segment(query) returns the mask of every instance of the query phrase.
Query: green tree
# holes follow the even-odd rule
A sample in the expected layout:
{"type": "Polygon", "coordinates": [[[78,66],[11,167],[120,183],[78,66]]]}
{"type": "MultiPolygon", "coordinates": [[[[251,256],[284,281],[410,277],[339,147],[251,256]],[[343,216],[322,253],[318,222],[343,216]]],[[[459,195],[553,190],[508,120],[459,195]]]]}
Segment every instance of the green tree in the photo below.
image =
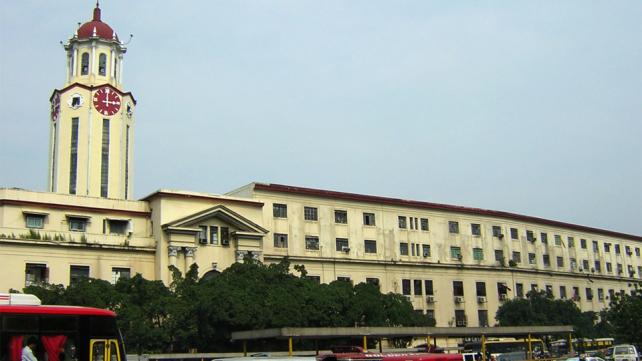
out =
{"type": "Polygon", "coordinates": [[[525,299],[518,298],[507,301],[499,308],[496,314],[496,319],[500,326],[518,326],[541,325],[573,325],[577,336],[580,337],[595,337],[597,333],[594,324],[597,318],[596,312],[582,312],[573,301],[569,300],[553,299],[553,296],[544,291],[536,292],[530,291],[525,299]]]}
{"type": "Polygon", "coordinates": [[[642,290],[636,284],[636,288],[632,292],[632,294],[620,293],[611,298],[609,309],[602,313],[604,320],[612,329],[618,342],[623,342],[642,345],[642,290]]]}

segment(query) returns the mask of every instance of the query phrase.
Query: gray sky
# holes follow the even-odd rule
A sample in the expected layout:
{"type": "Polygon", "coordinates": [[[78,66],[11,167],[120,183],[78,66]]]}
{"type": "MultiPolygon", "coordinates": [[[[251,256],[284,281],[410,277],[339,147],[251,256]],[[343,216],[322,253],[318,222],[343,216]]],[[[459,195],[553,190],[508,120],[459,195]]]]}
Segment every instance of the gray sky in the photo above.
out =
{"type": "MultiPolygon", "coordinates": [[[[102,0],[102,19],[113,27],[123,40],[135,34],[125,58],[124,83],[138,100],[135,148],[135,191],[137,199],[161,187],[223,194],[252,180],[502,210],[642,235],[642,1],[380,1],[372,0],[214,1],[102,0]]],[[[0,3],[0,186],[15,186],[35,190],[46,189],[49,99],[52,89],[62,87],[65,75],[65,54],[59,42],[72,36],[77,23],[90,20],[94,2],[74,0],[7,0],[0,3]]]]}

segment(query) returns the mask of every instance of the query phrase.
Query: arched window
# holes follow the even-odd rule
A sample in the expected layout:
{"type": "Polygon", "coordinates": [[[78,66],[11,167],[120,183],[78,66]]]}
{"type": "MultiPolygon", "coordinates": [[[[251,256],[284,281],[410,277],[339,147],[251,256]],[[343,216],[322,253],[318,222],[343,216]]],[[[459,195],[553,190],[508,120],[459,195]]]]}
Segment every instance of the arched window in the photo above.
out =
{"type": "Polygon", "coordinates": [[[99,64],[98,71],[99,75],[104,76],[106,75],[106,63],[107,59],[106,54],[102,53],[99,56],[99,64]]]}
{"type": "Polygon", "coordinates": [[[89,53],[83,53],[81,59],[81,75],[88,75],[89,69],[89,53]]]}

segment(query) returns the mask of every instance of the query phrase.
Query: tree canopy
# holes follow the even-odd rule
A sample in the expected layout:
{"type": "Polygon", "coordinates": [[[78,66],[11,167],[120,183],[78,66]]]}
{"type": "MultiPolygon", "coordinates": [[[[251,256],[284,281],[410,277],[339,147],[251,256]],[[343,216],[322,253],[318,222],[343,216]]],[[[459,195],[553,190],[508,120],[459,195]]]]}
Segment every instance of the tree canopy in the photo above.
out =
{"type": "Polygon", "coordinates": [[[293,267],[301,276],[290,274],[290,262],[286,259],[279,263],[267,265],[248,259],[243,263],[236,263],[214,277],[198,280],[198,268],[194,264],[184,276],[177,268],[171,267],[172,281],[168,287],[159,281],[149,281],[138,274],[130,279],[120,279],[116,285],[98,279],[85,279],[66,288],[61,285],[28,286],[23,291],[39,296],[44,304],[64,304],[88,306],[112,309],[118,313],[118,322],[128,348],[138,353],[149,352],[182,352],[194,349],[204,352],[230,350],[232,346],[229,341],[231,331],[285,327],[391,326],[434,326],[434,320],[414,311],[411,303],[403,296],[391,293],[383,295],[377,286],[364,283],[354,285],[345,281],[335,281],[329,284],[320,284],[308,276],[303,266],[293,267]]]}

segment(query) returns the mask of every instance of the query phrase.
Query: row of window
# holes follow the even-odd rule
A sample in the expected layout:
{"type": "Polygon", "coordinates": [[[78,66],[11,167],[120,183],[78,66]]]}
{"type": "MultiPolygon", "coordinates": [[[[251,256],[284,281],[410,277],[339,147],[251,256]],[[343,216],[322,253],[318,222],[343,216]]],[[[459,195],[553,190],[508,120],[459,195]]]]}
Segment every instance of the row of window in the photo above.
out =
{"type": "MultiPolygon", "coordinates": [[[[434,294],[433,280],[420,280],[402,279],[402,294],[408,296],[412,295],[417,296],[425,296],[428,303],[434,303],[434,294]]],[[[464,281],[452,281],[452,293],[455,303],[464,303],[464,281]]],[[[486,282],[478,281],[475,284],[475,293],[478,303],[486,303],[487,293],[486,282]]],[[[508,291],[512,291],[505,282],[496,282],[496,288],[499,301],[504,301],[508,299],[508,291]]],[[[616,291],[613,288],[608,290],[609,297],[605,297],[605,290],[602,288],[597,288],[597,296],[598,300],[602,301],[614,296],[616,291]]],[[[521,298],[525,296],[523,283],[515,283],[515,296],[521,298]]],[[[580,292],[580,287],[574,286],[572,288],[571,299],[578,301],[581,299],[580,292]]],[[[587,300],[594,300],[594,288],[586,287],[584,291],[587,300]]],[[[563,285],[559,287],[559,299],[567,299],[567,287],[563,285]]],[[[545,285],[545,291],[552,296],[554,294],[552,285],[545,285]]],[[[531,283],[530,290],[536,292],[539,290],[537,283],[531,283]]]]}
{"type": "MultiPolygon", "coordinates": [[[[49,283],[49,269],[46,264],[32,263],[27,263],[25,270],[25,286],[44,284],[49,283]]],[[[90,277],[90,267],[82,265],[71,265],[69,275],[70,273],[69,284],[74,284],[82,280],[90,277]]],[[[114,285],[120,278],[131,278],[131,272],[130,268],[118,267],[112,267],[111,272],[111,281],[114,285]]]]}
{"type": "Polygon", "coordinates": [[[200,231],[198,235],[198,239],[200,244],[219,245],[219,240],[221,245],[225,246],[229,246],[230,242],[230,232],[228,227],[211,226],[199,225],[200,231]]]}
{"type": "MultiPolygon", "coordinates": [[[[104,53],[100,53],[98,59],[98,74],[102,76],[106,76],[107,72],[107,55],[104,53]]],[[[89,75],[89,60],[90,55],[87,51],[81,54],[81,75],[89,75]]],[[[69,65],[73,70],[73,62],[69,65]]]]}
{"type": "MultiPolygon", "coordinates": [[[[103,223],[103,234],[109,234],[124,235],[132,231],[131,220],[115,219],[105,219],[103,223]]],[[[66,217],[69,231],[76,232],[85,232],[90,221],[91,217],[78,215],[67,215],[66,217]]],[[[43,229],[47,215],[46,213],[31,213],[25,212],[25,224],[27,228],[34,229],[43,229]]]]}
{"type": "MultiPolygon", "coordinates": [[[[398,228],[405,229],[429,231],[429,222],[428,218],[411,217],[400,215],[398,218],[398,228]]],[[[568,235],[566,244],[562,241],[562,236],[554,234],[554,245],[559,246],[573,248],[575,247],[575,238],[568,235]]],[[[314,207],[304,206],[304,219],[308,221],[318,221],[318,208],[314,207]]],[[[273,206],[273,216],[276,218],[287,218],[287,205],[275,203],[273,206]]],[[[375,213],[363,212],[363,224],[367,226],[375,226],[376,222],[375,213]]],[[[335,223],[343,224],[347,224],[347,211],[343,210],[335,210],[335,223]]],[[[448,221],[449,234],[460,234],[460,225],[458,221],[448,221]]],[[[615,254],[621,254],[621,244],[613,244],[608,242],[604,242],[604,251],[608,253],[613,245],[615,254]]],[[[476,236],[481,236],[482,230],[481,224],[477,223],[470,223],[471,235],[476,236]]],[[[492,225],[492,236],[503,240],[504,236],[501,226],[492,225]]],[[[535,242],[537,239],[533,230],[526,230],[525,237],[527,241],[535,242]]],[[[516,228],[509,228],[511,239],[519,240],[519,230],[516,228]]],[[[548,244],[548,233],[544,232],[540,232],[540,239],[542,243],[548,244]]],[[[598,241],[592,240],[592,246],[594,253],[599,253],[599,245],[598,241]]],[[[628,256],[634,255],[632,247],[627,245],[623,248],[628,256]]],[[[580,239],[580,248],[584,249],[588,248],[586,239],[580,239]]],[[[641,257],[641,251],[639,247],[635,247],[634,251],[636,256],[641,257]]]]}

